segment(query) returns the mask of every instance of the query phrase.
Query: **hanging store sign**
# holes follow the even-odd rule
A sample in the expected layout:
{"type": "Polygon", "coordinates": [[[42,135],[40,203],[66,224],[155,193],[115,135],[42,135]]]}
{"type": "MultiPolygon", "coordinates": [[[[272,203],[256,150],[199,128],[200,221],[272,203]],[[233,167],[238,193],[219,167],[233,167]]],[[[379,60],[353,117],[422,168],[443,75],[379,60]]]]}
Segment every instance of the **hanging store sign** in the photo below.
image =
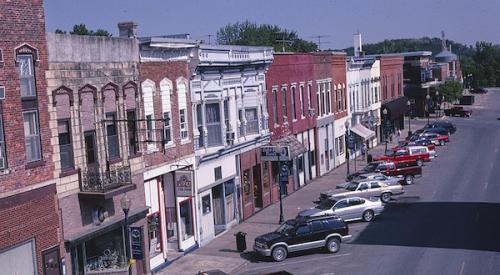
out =
{"type": "Polygon", "coordinates": [[[177,197],[188,197],[192,196],[193,192],[193,188],[192,171],[175,171],[175,192],[177,197]]]}
{"type": "Polygon", "coordinates": [[[264,161],[287,161],[291,160],[290,157],[290,150],[289,146],[262,146],[261,149],[261,160],[264,161]]]}
{"type": "Polygon", "coordinates": [[[143,237],[142,228],[140,227],[130,227],[130,231],[131,249],[132,258],[138,260],[140,260],[144,258],[143,247],[143,237]]]}

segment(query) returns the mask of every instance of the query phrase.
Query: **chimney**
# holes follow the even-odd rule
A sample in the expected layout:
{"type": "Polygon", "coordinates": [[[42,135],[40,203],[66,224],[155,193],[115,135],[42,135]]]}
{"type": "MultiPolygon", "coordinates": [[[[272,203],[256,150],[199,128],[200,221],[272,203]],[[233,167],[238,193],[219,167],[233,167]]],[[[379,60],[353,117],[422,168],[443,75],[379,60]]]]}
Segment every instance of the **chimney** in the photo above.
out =
{"type": "Polygon", "coordinates": [[[362,47],[361,32],[360,34],[358,30],[358,32],[354,34],[354,55],[355,57],[359,57],[361,52],[362,52],[362,47]]]}
{"type": "Polygon", "coordinates": [[[127,21],[129,22],[122,22],[118,23],[119,35],[119,37],[124,38],[136,38],[137,36],[137,25],[136,23],[132,21],[127,21]]]}

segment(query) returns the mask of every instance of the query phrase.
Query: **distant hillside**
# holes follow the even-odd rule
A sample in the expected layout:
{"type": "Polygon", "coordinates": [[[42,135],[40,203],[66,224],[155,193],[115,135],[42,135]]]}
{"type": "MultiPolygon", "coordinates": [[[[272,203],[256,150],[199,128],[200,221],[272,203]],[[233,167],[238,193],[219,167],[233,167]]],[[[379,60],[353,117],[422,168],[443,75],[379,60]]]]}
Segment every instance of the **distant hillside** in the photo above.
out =
{"type": "MultiPolygon", "coordinates": [[[[430,51],[434,54],[438,53],[442,50],[440,38],[436,38],[422,37],[424,38],[408,39],[393,39],[389,40],[387,39],[381,42],[370,44],[363,44],[363,51],[367,54],[372,54],[395,53],[415,51],[430,51]]],[[[447,40],[447,45],[451,45],[453,52],[459,56],[470,57],[474,54],[474,47],[466,45],[449,40],[447,40]]],[[[342,50],[347,52],[348,55],[353,55],[353,47],[351,47],[342,50]]]]}

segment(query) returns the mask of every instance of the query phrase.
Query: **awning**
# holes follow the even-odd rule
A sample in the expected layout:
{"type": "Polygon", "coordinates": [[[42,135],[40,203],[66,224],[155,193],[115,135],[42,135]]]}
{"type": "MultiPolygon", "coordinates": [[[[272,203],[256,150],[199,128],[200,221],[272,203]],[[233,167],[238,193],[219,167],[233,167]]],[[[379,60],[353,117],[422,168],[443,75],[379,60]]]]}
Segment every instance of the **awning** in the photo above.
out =
{"type": "Polygon", "coordinates": [[[381,110],[387,109],[387,115],[389,119],[394,120],[404,116],[405,113],[407,113],[408,109],[407,103],[408,99],[407,97],[403,96],[396,99],[381,105],[381,110]]]}
{"type": "Polygon", "coordinates": [[[352,131],[356,134],[363,138],[363,139],[368,140],[373,137],[375,136],[375,132],[365,127],[361,124],[358,124],[353,126],[349,129],[352,131]]]}
{"type": "Polygon", "coordinates": [[[290,156],[292,159],[306,152],[307,152],[307,150],[303,144],[299,142],[295,136],[291,135],[284,138],[274,141],[273,141],[269,144],[274,145],[289,146],[290,148],[290,156]]]}

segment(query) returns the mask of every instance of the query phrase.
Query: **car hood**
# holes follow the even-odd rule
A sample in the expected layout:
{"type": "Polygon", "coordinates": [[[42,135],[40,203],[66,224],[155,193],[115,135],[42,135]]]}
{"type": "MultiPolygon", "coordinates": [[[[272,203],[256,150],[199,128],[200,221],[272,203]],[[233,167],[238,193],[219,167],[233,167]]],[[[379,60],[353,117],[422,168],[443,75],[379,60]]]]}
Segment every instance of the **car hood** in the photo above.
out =
{"type": "Polygon", "coordinates": [[[309,208],[311,209],[304,210],[299,212],[298,215],[304,217],[317,215],[319,213],[325,211],[317,208],[309,208]]]}
{"type": "Polygon", "coordinates": [[[264,243],[271,242],[277,239],[285,237],[284,236],[284,235],[280,233],[276,232],[271,232],[257,237],[256,239],[255,237],[255,241],[258,242],[264,243]]]}
{"type": "Polygon", "coordinates": [[[345,188],[349,183],[350,182],[346,182],[336,185],[336,189],[345,189],[345,188]]]}

